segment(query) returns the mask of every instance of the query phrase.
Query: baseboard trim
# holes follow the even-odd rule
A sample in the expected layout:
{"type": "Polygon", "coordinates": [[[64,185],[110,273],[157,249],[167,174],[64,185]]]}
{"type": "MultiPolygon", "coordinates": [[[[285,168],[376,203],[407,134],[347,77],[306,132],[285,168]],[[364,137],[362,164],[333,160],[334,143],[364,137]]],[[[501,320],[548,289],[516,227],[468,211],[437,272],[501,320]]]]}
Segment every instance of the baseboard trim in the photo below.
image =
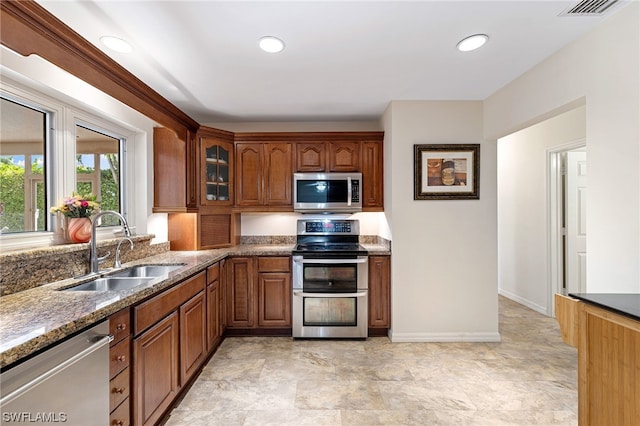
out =
{"type": "Polygon", "coordinates": [[[503,296],[513,301],[523,305],[539,313],[547,316],[551,316],[546,307],[539,305],[508,291],[502,289],[498,289],[499,295],[503,296]]]}
{"type": "Polygon", "coordinates": [[[389,336],[392,342],[501,342],[501,337],[499,332],[478,332],[446,333],[396,333],[390,331],[389,336]]]}

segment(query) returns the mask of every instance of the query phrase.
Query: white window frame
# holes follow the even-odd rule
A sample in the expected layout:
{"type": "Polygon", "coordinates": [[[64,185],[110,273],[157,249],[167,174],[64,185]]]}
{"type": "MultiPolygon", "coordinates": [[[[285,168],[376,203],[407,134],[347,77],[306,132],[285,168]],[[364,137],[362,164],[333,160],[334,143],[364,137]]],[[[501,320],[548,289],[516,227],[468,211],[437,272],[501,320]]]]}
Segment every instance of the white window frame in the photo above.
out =
{"type": "MultiPolygon", "coordinates": [[[[47,247],[59,244],[58,238],[62,222],[48,212],[51,207],[59,204],[65,196],[70,195],[76,188],[75,160],[76,156],[75,128],[77,124],[120,139],[120,187],[121,211],[131,226],[136,227],[132,220],[135,216],[135,203],[131,202],[133,198],[133,171],[131,167],[135,162],[133,149],[127,149],[127,140],[130,144],[138,138],[138,132],[121,124],[64,102],[50,97],[35,90],[0,80],[0,94],[5,98],[46,113],[48,118],[46,124],[48,135],[45,150],[47,193],[46,197],[47,203],[46,220],[47,231],[33,231],[0,235],[0,252],[4,252],[32,248],[47,247]]],[[[113,237],[113,233],[120,230],[119,225],[110,227],[100,227],[97,231],[98,240],[113,237]]]]}

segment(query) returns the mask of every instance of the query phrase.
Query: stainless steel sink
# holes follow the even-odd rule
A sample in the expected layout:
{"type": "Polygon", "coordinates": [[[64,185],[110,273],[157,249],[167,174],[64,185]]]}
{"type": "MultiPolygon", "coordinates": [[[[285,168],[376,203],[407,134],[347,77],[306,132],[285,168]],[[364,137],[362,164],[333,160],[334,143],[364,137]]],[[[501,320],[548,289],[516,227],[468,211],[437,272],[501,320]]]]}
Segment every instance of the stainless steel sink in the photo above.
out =
{"type": "Polygon", "coordinates": [[[111,277],[158,277],[168,275],[168,273],[184,266],[184,264],[174,264],[172,265],[140,265],[132,267],[116,273],[112,274],[111,277]]]}
{"type": "Polygon", "coordinates": [[[81,284],[77,286],[64,289],[64,291],[119,291],[131,289],[146,283],[153,279],[153,277],[118,277],[112,276],[110,277],[98,278],[88,282],[81,284]]]}

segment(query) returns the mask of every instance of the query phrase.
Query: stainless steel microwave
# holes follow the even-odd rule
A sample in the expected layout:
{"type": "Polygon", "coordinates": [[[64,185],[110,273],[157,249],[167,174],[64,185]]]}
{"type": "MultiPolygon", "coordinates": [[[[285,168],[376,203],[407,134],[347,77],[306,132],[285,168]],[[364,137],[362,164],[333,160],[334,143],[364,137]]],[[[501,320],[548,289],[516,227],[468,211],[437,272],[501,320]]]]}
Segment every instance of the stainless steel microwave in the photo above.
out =
{"type": "Polygon", "coordinates": [[[318,212],[337,213],[345,213],[358,212],[362,210],[362,173],[293,173],[293,183],[294,211],[306,213],[318,212]]]}

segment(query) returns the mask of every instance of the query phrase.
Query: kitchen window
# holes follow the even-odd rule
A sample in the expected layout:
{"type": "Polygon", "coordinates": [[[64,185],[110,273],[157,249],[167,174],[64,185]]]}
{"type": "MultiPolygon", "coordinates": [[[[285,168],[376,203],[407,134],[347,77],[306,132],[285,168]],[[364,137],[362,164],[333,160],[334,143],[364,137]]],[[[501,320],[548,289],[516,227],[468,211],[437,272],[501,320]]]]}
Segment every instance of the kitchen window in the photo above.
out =
{"type": "MultiPolygon", "coordinates": [[[[19,97],[12,93],[0,92],[0,244],[5,248],[16,248],[49,245],[53,242],[53,232],[59,229],[60,224],[57,216],[49,213],[51,207],[59,204],[65,196],[70,195],[74,191],[95,193],[101,203],[101,210],[117,210],[126,217],[124,175],[126,156],[126,130],[101,118],[42,97],[24,92],[19,97]]],[[[117,219],[107,216],[101,223],[101,228],[120,225],[117,219]]]]}

